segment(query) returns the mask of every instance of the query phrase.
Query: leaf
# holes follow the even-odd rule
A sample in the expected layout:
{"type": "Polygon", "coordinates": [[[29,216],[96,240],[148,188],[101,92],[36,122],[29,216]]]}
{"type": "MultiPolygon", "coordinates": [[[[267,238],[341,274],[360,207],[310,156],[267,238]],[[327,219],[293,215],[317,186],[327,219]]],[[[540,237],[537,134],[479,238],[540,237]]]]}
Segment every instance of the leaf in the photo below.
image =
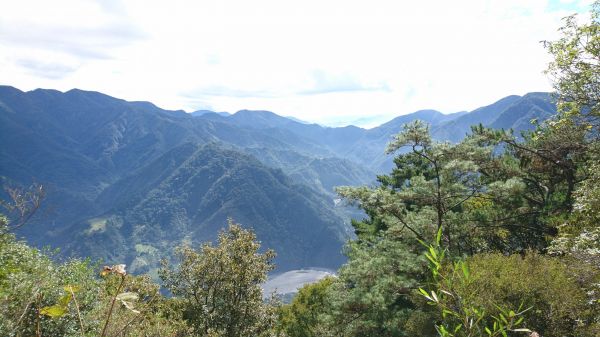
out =
{"type": "Polygon", "coordinates": [[[429,247],[429,245],[423,241],[417,238],[415,239],[422,245],[426,247],[429,247]]]}
{"type": "Polygon", "coordinates": [[[533,332],[529,329],[525,328],[516,328],[518,329],[513,329],[510,331],[517,332],[526,332],[530,333],[533,332]]]}
{"type": "Polygon", "coordinates": [[[442,231],[442,227],[441,226],[438,230],[436,237],[436,242],[438,245],[439,246],[441,242],[442,231]]]}
{"type": "Polygon", "coordinates": [[[467,264],[463,262],[462,264],[461,262],[461,267],[463,274],[467,280],[469,279],[470,275],[470,273],[467,264]]]}
{"type": "Polygon", "coordinates": [[[435,248],[430,246],[429,251],[432,257],[437,260],[437,253],[435,249],[433,249],[435,248]]]}
{"type": "MultiPolygon", "coordinates": [[[[523,310],[518,313],[517,314],[517,315],[521,315],[526,312],[532,309],[534,307],[532,306],[528,307],[527,309],[523,310]]],[[[522,304],[521,305],[522,307],[522,304]]]]}
{"type": "Polygon", "coordinates": [[[139,295],[137,293],[129,292],[125,292],[123,293],[119,294],[115,297],[119,300],[122,301],[136,301],[139,299],[139,295]]]}
{"type": "Polygon", "coordinates": [[[439,302],[438,298],[435,292],[435,291],[432,290],[431,293],[432,297],[434,298],[435,302],[439,302]]]}
{"type": "Polygon", "coordinates": [[[456,317],[460,317],[460,315],[452,311],[447,309],[443,309],[442,312],[443,317],[444,315],[444,319],[447,315],[451,315],[456,317]]]}
{"type": "Polygon", "coordinates": [[[61,297],[56,305],[59,306],[66,308],[67,308],[72,298],[71,294],[67,294],[62,297],[61,297]]]}
{"type": "Polygon", "coordinates": [[[76,285],[67,285],[62,288],[68,293],[77,293],[80,289],[80,287],[76,285]]]}
{"type": "Polygon", "coordinates": [[[447,335],[448,333],[447,329],[442,325],[438,325],[440,326],[436,326],[440,332],[444,335],[447,335]]]}
{"type": "Polygon", "coordinates": [[[129,292],[123,292],[125,293],[118,294],[116,297],[126,308],[135,313],[139,314],[141,312],[139,311],[134,309],[134,304],[131,302],[135,302],[139,299],[139,295],[137,293],[129,292]]]}
{"type": "Polygon", "coordinates": [[[425,255],[428,260],[437,268],[441,267],[440,266],[439,262],[430,255],[431,254],[426,253],[425,255]]]}
{"type": "Polygon", "coordinates": [[[509,324],[507,319],[506,318],[502,313],[499,313],[500,318],[505,324],[509,324]]]}
{"type": "Polygon", "coordinates": [[[59,305],[52,305],[54,306],[45,307],[40,310],[40,314],[48,316],[53,318],[57,318],[61,317],[67,313],[67,308],[59,305]]]}
{"type": "Polygon", "coordinates": [[[451,293],[443,289],[440,289],[440,292],[452,297],[453,297],[455,296],[451,293]]]}
{"type": "Polygon", "coordinates": [[[121,302],[126,308],[135,313],[138,314],[141,312],[137,310],[136,311],[133,304],[127,301],[120,300],[122,301],[121,302]]]}
{"type": "Polygon", "coordinates": [[[424,297],[428,299],[428,300],[433,302],[433,300],[426,291],[421,288],[419,288],[419,290],[424,297]]]}

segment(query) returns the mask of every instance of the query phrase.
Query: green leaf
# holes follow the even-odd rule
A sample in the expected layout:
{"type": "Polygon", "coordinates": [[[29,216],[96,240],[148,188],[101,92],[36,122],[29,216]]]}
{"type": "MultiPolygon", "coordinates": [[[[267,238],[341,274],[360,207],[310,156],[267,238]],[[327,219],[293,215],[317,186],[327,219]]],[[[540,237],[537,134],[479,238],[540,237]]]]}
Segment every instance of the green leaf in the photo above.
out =
{"type": "Polygon", "coordinates": [[[59,305],[52,305],[54,306],[45,307],[40,310],[40,314],[48,316],[53,318],[57,318],[61,317],[67,313],[67,308],[59,305]]]}
{"type": "Polygon", "coordinates": [[[428,260],[437,268],[441,267],[440,266],[439,262],[430,255],[431,254],[426,253],[425,255],[428,260]]]}
{"type": "Polygon", "coordinates": [[[463,274],[467,280],[469,279],[470,275],[470,273],[467,264],[463,262],[462,264],[461,262],[461,267],[463,274]]]}
{"type": "Polygon", "coordinates": [[[448,332],[444,326],[443,325],[439,325],[441,326],[438,326],[439,331],[444,335],[447,335],[448,333],[448,332]]]}
{"type": "Polygon", "coordinates": [[[429,247],[429,251],[432,257],[437,260],[437,253],[435,249],[433,248],[435,247],[429,247]]]}
{"type": "Polygon", "coordinates": [[[452,311],[447,309],[443,309],[442,312],[442,313],[445,319],[446,314],[447,315],[451,315],[456,317],[460,317],[460,315],[455,312],[452,311]]]}
{"type": "MultiPolygon", "coordinates": [[[[532,306],[528,307],[527,309],[523,310],[518,313],[517,314],[517,315],[521,315],[526,312],[532,309],[534,307],[532,306]]],[[[521,305],[520,308],[522,305],[521,303],[521,305]]]]}
{"type": "Polygon", "coordinates": [[[501,320],[506,324],[508,324],[508,321],[505,316],[501,313],[499,315],[501,320]]]}
{"type": "Polygon", "coordinates": [[[426,291],[421,288],[419,288],[419,290],[424,297],[428,299],[428,300],[433,302],[433,300],[426,291]]]}
{"type": "Polygon", "coordinates": [[[442,231],[442,227],[441,226],[438,230],[436,237],[436,242],[438,245],[439,246],[441,242],[442,231]]]}

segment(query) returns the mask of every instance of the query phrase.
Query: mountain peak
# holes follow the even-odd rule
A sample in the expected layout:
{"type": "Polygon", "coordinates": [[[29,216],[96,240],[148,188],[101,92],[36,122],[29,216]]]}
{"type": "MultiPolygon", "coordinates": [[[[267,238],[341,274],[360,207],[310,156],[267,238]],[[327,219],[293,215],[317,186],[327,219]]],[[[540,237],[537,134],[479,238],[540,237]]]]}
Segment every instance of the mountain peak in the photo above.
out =
{"type": "Polygon", "coordinates": [[[444,114],[436,110],[430,109],[426,109],[422,110],[419,110],[411,114],[413,116],[418,118],[421,117],[430,119],[439,117],[444,115],[444,114]]]}
{"type": "Polygon", "coordinates": [[[5,85],[0,85],[0,94],[21,94],[24,92],[16,88],[11,86],[5,85]]]}
{"type": "Polygon", "coordinates": [[[212,114],[224,117],[227,117],[231,115],[230,113],[226,112],[218,112],[210,110],[200,109],[202,110],[197,110],[190,113],[192,116],[197,117],[205,115],[212,115],[212,114]]]}
{"type": "Polygon", "coordinates": [[[289,124],[299,123],[278,115],[272,112],[263,110],[241,110],[230,116],[231,119],[239,124],[249,126],[257,127],[261,128],[268,127],[278,127],[289,124]]]}
{"type": "Polygon", "coordinates": [[[396,129],[400,130],[401,126],[411,121],[416,119],[421,120],[430,124],[435,124],[445,115],[440,112],[436,110],[428,109],[423,110],[419,110],[415,112],[408,114],[399,116],[385,123],[374,129],[396,129]]]}
{"type": "Polygon", "coordinates": [[[244,110],[240,110],[233,114],[233,116],[248,116],[252,115],[276,117],[283,118],[285,118],[270,111],[264,110],[254,110],[242,109],[244,110]]]}

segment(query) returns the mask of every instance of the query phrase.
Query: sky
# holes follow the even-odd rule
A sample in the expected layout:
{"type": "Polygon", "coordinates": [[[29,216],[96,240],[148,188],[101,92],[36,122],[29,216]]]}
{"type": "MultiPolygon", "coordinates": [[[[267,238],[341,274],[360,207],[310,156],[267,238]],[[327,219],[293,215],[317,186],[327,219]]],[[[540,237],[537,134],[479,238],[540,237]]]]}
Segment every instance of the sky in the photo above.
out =
{"type": "Polygon", "coordinates": [[[167,0],[17,0],[5,2],[0,13],[0,84],[13,86],[23,90],[46,88],[66,91],[75,88],[98,91],[131,101],[150,101],[165,109],[193,111],[203,109],[232,112],[244,109],[273,111],[277,114],[333,126],[353,124],[371,128],[396,116],[422,109],[435,109],[445,113],[475,109],[509,95],[551,90],[551,84],[543,72],[550,58],[540,41],[557,39],[562,18],[576,12],[586,13],[592,0],[456,0],[452,1],[346,0],[167,0]]]}

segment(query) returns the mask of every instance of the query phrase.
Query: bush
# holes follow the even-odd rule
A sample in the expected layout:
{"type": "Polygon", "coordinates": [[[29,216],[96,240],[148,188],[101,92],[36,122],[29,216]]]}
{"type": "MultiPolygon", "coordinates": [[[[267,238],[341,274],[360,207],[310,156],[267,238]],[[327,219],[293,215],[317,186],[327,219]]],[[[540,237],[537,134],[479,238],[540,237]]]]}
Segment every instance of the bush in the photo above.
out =
{"type": "Polygon", "coordinates": [[[73,259],[61,263],[53,261],[51,253],[32,248],[21,242],[15,241],[13,235],[0,235],[0,336],[100,336],[106,324],[105,336],[187,336],[189,330],[183,321],[175,301],[163,297],[159,291],[159,286],[151,281],[148,276],[110,275],[102,279],[98,277],[99,268],[88,260],[73,259]],[[126,293],[132,300],[128,309],[123,302],[117,301],[108,320],[108,312],[115,295],[126,293]]]}
{"type": "Polygon", "coordinates": [[[324,315],[328,309],[328,292],[335,279],[331,277],[327,277],[315,283],[306,285],[301,288],[290,304],[282,307],[279,312],[278,327],[278,332],[285,332],[287,336],[294,337],[309,337],[325,335],[327,328],[324,324],[324,315]]]}
{"type": "Polygon", "coordinates": [[[501,254],[492,253],[475,255],[465,260],[471,273],[470,282],[465,283],[455,282],[457,286],[456,291],[464,301],[493,314],[498,312],[498,307],[505,308],[517,308],[521,306],[531,309],[524,313],[524,326],[537,332],[544,337],[563,336],[586,336],[585,323],[591,314],[586,299],[586,295],[577,282],[577,276],[571,274],[570,269],[559,259],[532,253],[528,253],[523,256],[519,255],[506,256],[501,254]]]}

